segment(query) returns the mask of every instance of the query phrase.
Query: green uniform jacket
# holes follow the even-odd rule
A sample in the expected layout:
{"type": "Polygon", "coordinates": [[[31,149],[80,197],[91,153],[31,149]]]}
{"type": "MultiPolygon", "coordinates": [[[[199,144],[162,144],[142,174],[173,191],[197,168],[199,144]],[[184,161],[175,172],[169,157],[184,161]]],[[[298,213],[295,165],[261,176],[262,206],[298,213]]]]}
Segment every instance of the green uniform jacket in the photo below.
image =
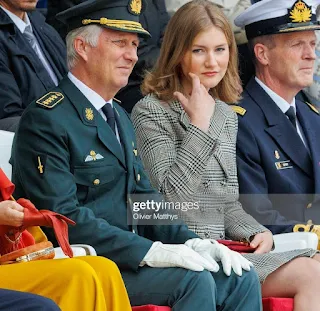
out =
{"type": "MultiPolygon", "coordinates": [[[[74,227],[69,227],[70,243],[85,243],[94,246],[98,254],[109,258],[117,263],[120,268],[137,270],[140,263],[151,246],[153,241],[159,240],[165,243],[182,243],[197,236],[184,225],[154,226],[139,226],[137,234],[133,233],[131,227],[127,223],[127,194],[138,193],[155,193],[146,176],[140,159],[137,154],[134,130],[130,119],[124,110],[114,101],[115,114],[121,142],[121,146],[115,135],[99,113],[69,79],[65,78],[55,89],[29,105],[22,116],[12,149],[13,181],[16,185],[15,197],[28,197],[39,209],[48,209],[66,215],[78,224],[74,227]]],[[[50,230],[49,239],[54,239],[50,230]]]]}

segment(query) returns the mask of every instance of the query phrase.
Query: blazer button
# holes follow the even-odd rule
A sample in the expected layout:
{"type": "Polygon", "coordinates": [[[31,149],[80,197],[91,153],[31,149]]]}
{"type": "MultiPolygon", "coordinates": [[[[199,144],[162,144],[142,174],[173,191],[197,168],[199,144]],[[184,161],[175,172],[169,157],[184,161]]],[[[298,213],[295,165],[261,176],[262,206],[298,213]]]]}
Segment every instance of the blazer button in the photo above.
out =
{"type": "Polygon", "coordinates": [[[138,174],[136,179],[138,183],[141,179],[141,178],[140,174],[138,174]]]}
{"type": "Polygon", "coordinates": [[[205,236],[206,238],[210,238],[210,236],[209,232],[205,232],[205,236]]]}
{"type": "Polygon", "coordinates": [[[307,206],[308,209],[312,207],[312,203],[309,203],[307,206]]]}
{"type": "Polygon", "coordinates": [[[93,182],[94,185],[96,186],[100,184],[100,180],[99,179],[95,179],[93,182]]]}
{"type": "Polygon", "coordinates": [[[224,234],[222,233],[221,232],[219,236],[221,239],[224,238],[224,234]]]}

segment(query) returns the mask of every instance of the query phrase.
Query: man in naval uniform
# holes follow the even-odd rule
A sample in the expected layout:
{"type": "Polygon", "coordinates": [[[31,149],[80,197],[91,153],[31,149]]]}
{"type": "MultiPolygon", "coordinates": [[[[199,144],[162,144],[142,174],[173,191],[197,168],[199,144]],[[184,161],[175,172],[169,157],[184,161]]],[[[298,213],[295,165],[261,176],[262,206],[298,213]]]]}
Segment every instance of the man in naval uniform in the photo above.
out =
{"type": "MultiPolygon", "coordinates": [[[[57,87],[30,104],[21,119],[13,147],[12,161],[13,167],[13,180],[16,185],[16,197],[25,196],[31,199],[39,209],[48,209],[64,214],[78,223],[69,233],[71,243],[85,243],[94,246],[98,254],[107,257],[116,262],[121,271],[132,305],[154,304],[171,306],[172,310],[187,311],[239,310],[248,311],[261,310],[261,292],[256,273],[250,267],[250,263],[239,254],[231,251],[220,244],[202,240],[184,225],[159,225],[131,226],[127,221],[127,195],[142,194],[152,199],[156,192],[149,184],[136,148],[136,141],[132,124],[127,114],[113,98],[120,88],[126,85],[130,74],[137,60],[138,36],[149,36],[148,32],[139,24],[139,16],[143,7],[142,0],[95,0],[84,2],[61,13],[57,17],[70,28],[67,38],[68,64],[70,71],[57,87]]],[[[52,232],[46,232],[52,240],[52,232]]]]}
{"type": "Polygon", "coordinates": [[[254,4],[235,19],[236,25],[245,28],[254,60],[256,74],[247,85],[243,93],[243,97],[239,105],[232,108],[238,113],[239,125],[237,148],[238,175],[242,203],[245,210],[275,233],[298,231],[318,231],[318,227],[312,224],[320,224],[320,141],[317,136],[320,132],[320,120],[319,111],[308,102],[299,100],[295,95],[313,82],[313,67],[315,60],[315,45],[316,41],[315,30],[320,29],[315,13],[320,0],[278,0],[280,1],[264,0],[254,4]]]}

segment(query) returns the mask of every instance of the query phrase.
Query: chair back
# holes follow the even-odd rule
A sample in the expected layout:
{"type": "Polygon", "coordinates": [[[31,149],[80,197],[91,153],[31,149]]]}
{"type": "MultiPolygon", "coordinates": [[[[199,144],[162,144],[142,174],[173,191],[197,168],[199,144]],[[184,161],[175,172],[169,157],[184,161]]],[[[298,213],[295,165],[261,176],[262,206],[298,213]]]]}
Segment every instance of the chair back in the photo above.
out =
{"type": "Polygon", "coordinates": [[[0,166],[9,179],[11,180],[12,172],[12,168],[10,163],[9,162],[11,156],[11,152],[14,135],[14,134],[15,133],[6,131],[0,130],[0,166]]]}

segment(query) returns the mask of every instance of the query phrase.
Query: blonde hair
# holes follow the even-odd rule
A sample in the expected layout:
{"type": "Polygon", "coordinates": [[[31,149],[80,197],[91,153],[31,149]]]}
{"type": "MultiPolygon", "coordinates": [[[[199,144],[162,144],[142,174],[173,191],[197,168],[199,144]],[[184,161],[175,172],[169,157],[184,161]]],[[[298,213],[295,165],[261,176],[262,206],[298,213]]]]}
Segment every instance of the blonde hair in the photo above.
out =
{"type": "Polygon", "coordinates": [[[208,29],[214,26],[222,30],[226,37],[229,48],[230,57],[226,74],[215,88],[210,89],[209,93],[214,97],[228,103],[234,103],[239,100],[242,89],[238,71],[238,56],[236,44],[232,29],[226,17],[218,7],[209,1],[203,0],[193,0],[182,6],[173,16],[167,25],[158,60],[154,68],[151,72],[147,72],[141,88],[143,94],[154,93],[161,99],[167,101],[173,99],[173,92],[178,91],[183,92],[180,79],[182,73],[180,64],[186,52],[192,45],[195,38],[199,33],[208,29]]]}
{"type": "Polygon", "coordinates": [[[66,36],[67,56],[67,61],[68,69],[71,70],[77,63],[78,59],[78,55],[74,47],[74,40],[79,36],[83,37],[86,43],[93,47],[95,47],[98,45],[99,37],[102,31],[102,27],[101,27],[97,25],[87,25],[89,26],[85,26],[77,28],[68,33],[67,38],[66,36]]]}

